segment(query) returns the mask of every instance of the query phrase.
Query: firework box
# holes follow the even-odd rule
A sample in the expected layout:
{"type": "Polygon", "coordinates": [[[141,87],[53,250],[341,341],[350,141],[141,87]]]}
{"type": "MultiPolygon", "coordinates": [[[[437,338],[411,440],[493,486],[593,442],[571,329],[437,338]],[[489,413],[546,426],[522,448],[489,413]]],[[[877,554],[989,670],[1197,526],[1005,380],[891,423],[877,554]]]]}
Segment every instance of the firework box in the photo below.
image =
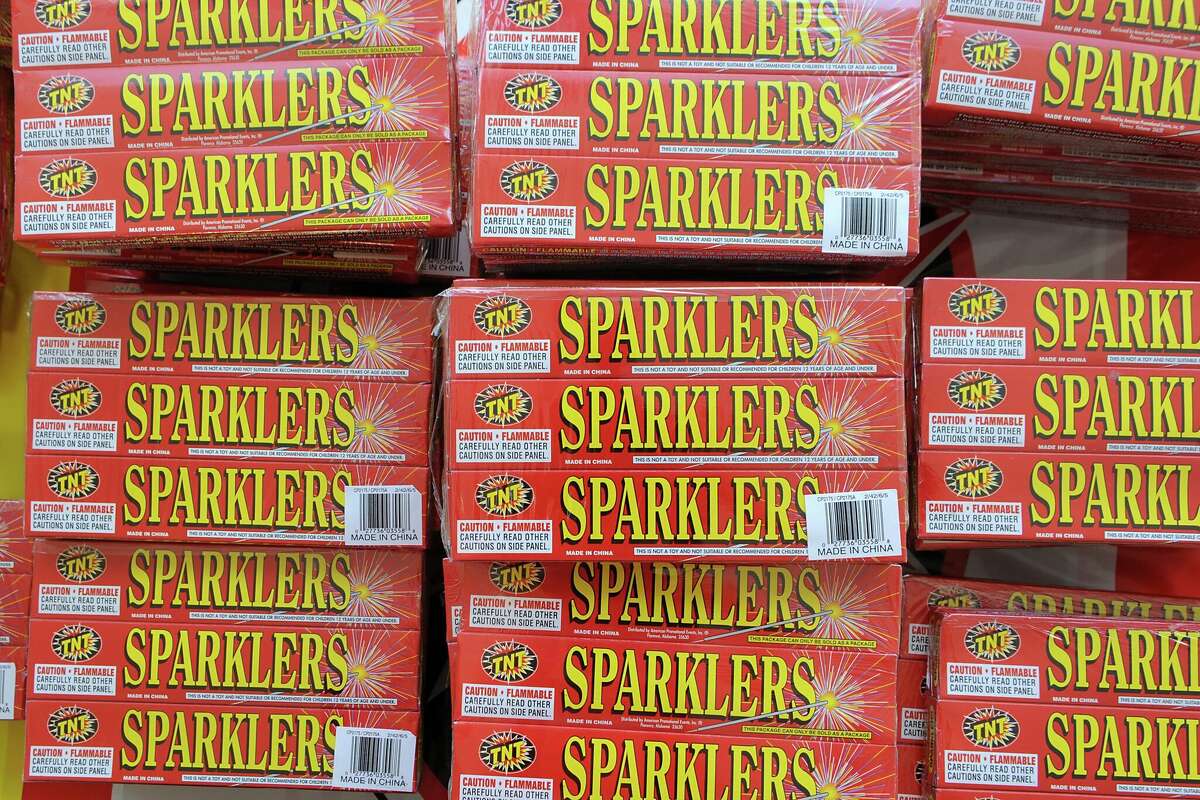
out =
{"type": "Polygon", "coordinates": [[[563,726],[668,731],[690,734],[737,735],[892,745],[895,741],[896,661],[894,656],[824,652],[766,646],[672,643],[582,641],[562,636],[511,636],[511,631],[490,634],[466,632],[458,640],[458,670],[454,694],[454,719],[518,720],[563,726]]]}
{"type": "Polygon", "coordinates": [[[884,164],[911,164],[919,146],[920,78],[877,78],[751,73],[714,76],[704,72],[620,72],[561,69],[541,72],[499,67],[481,70],[476,145],[476,153],[565,153],[588,156],[633,155],[649,158],[685,156],[795,159],[816,162],[861,160],[884,164]]]}
{"type": "Polygon", "coordinates": [[[320,378],[425,382],[432,377],[433,302],[426,299],[131,295],[67,293],[36,293],[33,298],[31,370],[98,373],[111,372],[163,375],[299,375],[320,378]]]}
{"type": "Polygon", "coordinates": [[[1017,120],[1032,130],[1075,131],[1094,138],[1139,139],[1158,148],[1195,151],[1197,145],[1188,138],[1200,130],[1192,109],[1200,84],[1186,61],[1181,62],[1178,51],[1146,45],[1097,40],[1038,31],[998,27],[990,23],[939,20],[934,38],[926,119],[933,128],[959,119],[1007,124],[1017,120]]]}
{"type": "Polygon", "coordinates": [[[840,285],[665,283],[648,288],[644,285],[480,281],[455,283],[443,308],[447,374],[450,378],[534,374],[548,377],[731,374],[786,375],[790,374],[903,376],[906,302],[901,288],[840,285]]]}
{"type": "Polygon", "coordinates": [[[1015,3],[1004,3],[997,0],[942,0],[939,16],[977,22],[992,22],[1023,29],[1027,28],[1041,30],[1071,38],[1084,37],[1100,38],[1110,42],[1125,42],[1186,49],[1200,44],[1200,28],[1187,6],[1176,6],[1169,3],[1152,3],[1128,5],[1120,0],[1023,0],[1015,3]]]}
{"type": "Polygon", "coordinates": [[[906,402],[902,378],[700,378],[668,377],[625,380],[542,380],[515,378],[509,383],[477,379],[449,381],[445,388],[446,463],[453,468],[533,466],[623,468],[671,465],[798,465],[826,468],[904,469],[906,465],[906,402]]]}
{"type": "Polygon", "coordinates": [[[263,462],[252,466],[245,462],[155,459],[41,456],[27,457],[26,474],[31,537],[147,540],[207,543],[327,546],[337,545],[424,548],[429,474],[425,468],[345,464],[263,462]]]}
{"type": "Polygon", "coordinates": [[[61,453],[84,457],[103,454],[128,457],[298,459],[329,462],[426,465],[430,384],[400,384],[318,380],[302,376],[244,379],[236,375],[213,375],[202,382],[193,377],[164,376],[96,375],[83,371],[28,374],[29,426],[28,450],[29,454],[61,453]]]}
{"type": "Polygon", "coordinates": [[[449,67],[445,58],[239,64],[156,65],[151,67],[17,72],[17,79],[31,90],[17,94],[18,152],[31,153],[92,150],[227,147],[260,147],[366,141],[451,141],[449,67]]]}
{"type": "Polygon", "coordinates": [[[451,144],[443,142],[404,143],[346,143],[254,149],[173,149],[165,152],[128,150],[74,155],[43,154],[19,156],[16,162],[16,237],[22,241],[61,244],[69,242],[107,243],[129,239],[152,243],[226,241],[269,241],[301,234],[327,238],[340,235],[449,235],[454,227],[451,144]]]}
{"type": "Polygon", "coordinates": [[[803,742],[787,739],[766,741],[760,736],[721,736],[659,732],[604,731],[541,725],[508,725],[506,721],[470,722],[455,722],[451,798],[497,800],[528,796],[548,800],[621,796],[621,786],[680,787],[680,796],[701,798],[814,796],[830,792],[845,796],[892,797],[896,791],[896,762],[894,749],[875,745],[803,742]]]}
{"type": "Polygon", "coordinates": [[[331,627],[304,627],[222,623],[177,625],[124,620],[75,622],[37,619],[31,622],[29,655],[31,695],[40,698],[78,698],[111,699],[123,702],[218,703],[301,706],[308,705],[418,710],[420,631],[342,630],[331,627]]]}
{"type": "Polygon", "coordinates": [[[42,0],[38,2],[13,4],[14,66],[22,68],[88,65],[140,66],[170,63],[203,63],[311,60],[319,64],[343,58],[386,58],[421,55],[446,55],[454,50],[448,47],[446,6],[439,0],[398,0],[376,4],[339,0],[317,5],[294,0],[239,6],[201,7],[188,0],[170,0],[127,6],[116,0],[42,0]]]}
{"type": "Polygon", "coordinates": [[[924,743],[928,741],[931,713],[930,707],[929,674],[929,664],[926,658],[900,657],[897,666],[897,702],[898,720],[897,737],[900,742],[924,743]]]}
{"type": "Polygon", "coordinates": [[[948,611],[939,619],[933,684],[939,699],[1025,701],[1113,707],[1195,707],[1199,678],[1194,664],[1200,664],[1200,634],[1193,623],[1155,620],[1097,619],[974,611],[948,611]]]}
{"type": "Polygon", "coordinates": [[[907,521],[907,473],[902,471],[731,470],[723,468],[647,471],[504,469],[493,471],[451,470],[447,475],[442,527],[452,539],[452,557],[466,560],[537,557],[553,560],[609,559],[632,561],[671,558],[717,558],[734,561],[847,559],[902,562],[907,521]]]}
{"type": "Polygon", "coordinates": [[[932,278],[923,282],[922,323],[923,362],[1006,363],[1103,366],[1200,366],[1200,300],[1195,296],[1195,284],[1127,281],[1059,281],[932,278]]]}
{"type": "Polygon", "coordinates": [[[608,639],[825,649],[895,654],[898,648],[901,568],[897,565],[817,562],[808,564],[736,565],[695,561],[644,563],[594,562],[570,563],[523,562],[462,563],[462,630],[516,635],[561,633],[579,640],[608,639]]]}
{"type": "Polygon", "coordinates": [[[558,154],[537,156],[476,154],[472,169],[472,247],[484,255],[525,254],[530,246],[553,248],[556,255],[667,257],[698,254],[737,257],[769,254],[776,258],[845,261],[861,258],[903,257],[917,254],[918,169],[912,165],[815,164],[784,160],[697,160],[679,156],[646,159],[614,155],[589,158],[558,154]]]}
{"type": "Polygon", "coordinates": [[[927,748],[919,745],[899,745],[897,749],[898,773],[898,787],[897,800],[925,800],[926,796],[924,784],[927,771],[926,766],[927,748]]]}
{"type": "Polygon", "coordinates": [[[316,708],[299,710],[270,707],[199,704],[125,703],[84,700],[38,700],[27,703],[26,780],[85,780],[109,783],[363,789],[413,792],[419,712],[316,708]]]}
{"type": "Polygon", "coordinates": [[[922,6],[900,0],[851,0],[834,6],[813,3],[808,0],[716,2],[712,0],[691,4],[676,0],[626,0],[589,7],[553,0],[486,0],[480,4],[478,48],[482,65],[571,66],[589,70],[742,71],[750,69],[792,73],[889,75],[911,73],[921,69],[921,49],[918,41],[922,6]]]}
{"type": "Polygon", "coordinates": [[[962,609],[983,609],[1040,614],[1142,620],[1160,619],[1193,622],[1200,621],[1200,601],[1175,598],[1059,587],[1047,587],[908,574],[904,579],[903,623],[904,641],[901,656],[927,656],[931,651],[931,629],[939,610],[962,609]]]}
{"type": "Polygon", "coordinates": [[[306,549],[217,547],[103,542],[61,542],[44,540],[35,543],[33,615],[82,622],[116,619],[163,623],[218,623],[280,624],[306,627],[419,629],[423,565],[420,552],[371,549],[306,549]]]}
{"type": "Polygon", "coordinates": [[[31,572],[32,550],[32,542],[27,538],[24,519],[24,502],[20,500],[0,500],[0,573],[14,573],[27,574],[31,572]]]}
{"type": "Polygon", "coordinates": [[[456,642],[463,625],[463,617],[464,599],[467,593],[463,582],[464,578],[465,566],[464,562],[446,558],[442,560],[447,643],[456,642]]]}
{"type": "MultiPolygon", "coordinates": [[[[1059,795],[1036,793],[1025,791],[1002,791],[959,789],[938,788],[931,794],[932,800],[1051,800],[1059,795]]],[[[1099,795],[1088,793],[1088,797],[1097,800],[1116,800],[1117,795],[1099,795]]]]}
{"type": "Polygon", "coordinates": [[[1194,785],[1192,763],[1197,756],[1196,731],[1200,723],[1200,710],[1158,710],[1089,708],[1070,705],[1047,705],[1018,702],[985,703],[978,700],[939,700],[935,720],[933,773],[935,786],[1174,797],[1189,796],[1194,785]]]}
{"type": "Polygon", "coordinates": [[[939,541],[1073,543],[1162,543],[1183,544],[1200,541],[1200,481],[1191,480],[1195,461],[1189,457],[1008,454],[973,455],[968,452],[924,452],[918,466],[918,540],[939,541]]]}

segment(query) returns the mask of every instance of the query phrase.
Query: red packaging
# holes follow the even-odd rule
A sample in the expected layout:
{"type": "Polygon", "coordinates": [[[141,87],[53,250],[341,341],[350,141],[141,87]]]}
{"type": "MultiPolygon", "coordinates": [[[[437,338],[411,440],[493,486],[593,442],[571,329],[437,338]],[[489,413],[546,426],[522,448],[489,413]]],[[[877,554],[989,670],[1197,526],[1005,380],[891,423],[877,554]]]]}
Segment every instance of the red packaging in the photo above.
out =
{"type": "Polygon", "coordinates": [[[902,288],[841,285],[662,283],[650,288],[626,283],[595,285],[574,282],[460,281],[449,292],[444,311],[444,337],[448,345],[446,364],[450,377],[505,376],[526,373],[549,377],[730,374],[904,375],[905,301],[902,288]]]}
{"type": "Polygon", "coordinates": [[[1111,42],[1128,42],[1186,49],[1200,44],[1200,28],[1188,6],[1176,6],[1169,4],[1126,5],[1120,0],[1037,0],[1006,5],[985,0],[945,0],[940,13],[947,17],[977,22],[992,22],[1017,28],[1031,28],[1059,34],[1066,37],[1096,37],[1111,42]]]}
{"type": "Polygon", "coordinates": [[[897,789],[895,749],[871,745],[799,742],[789,739],[764,741],[762,737],[589,730],[539,725],[506,725],[502,722],[459,722],[454,724],[454,755],[450,796],[453,800],[502,800],[532,791],[545,800],[621,796],[621,786],[680,787],[679,792],[695,798],[754,797],[812,797],[831,794],[854,797],[893,797],[897,789]]]}
{"type": "Polygon", "coordinates": [[[350,548],[346,550],[218,547],[100,542],[89,543],[40,541],[35,545],[33,613],[37,616],[86,622],[108,618],[160,622],[208,622],[317,626],[416,629],[420,626],[423,553],[350,548]]]}
{"type": "Polygon", "coordinates": [[[136,149],[227,147],[262,147],[360,141],[451,141],[449,66],[444,58],[265,63],[261,65],[156,65],[152,67],[17,72],[15,77],[29,90],[17,93],[18,152],[27,153],[136,149]]]}
{"type": "Polygon", "coordinates": [[[924,656],[930,653],[931,628],[938,609],[992,609],[1054,615],[1141,619],[1159,619],[1200,622],[1200,601],[1123,593],[1058,587],[1046,587],[908,574],[904,579],[903,628],[904,642],[901,655],[924,656]]]}
{"type": "Polygon", "coordinates": [[[442,563],[447,642],[456,642],[463,625],[463,611],[465,598],[468,594],[463,582],[464,578],[465,566],[464,562],[445,558],[442,563]]]}
{"type": "Polygon", "coordinates": [[[918,252],[918,167],[803,163],[787,160],[694,160],[679,156],[653,159],[610,156],[589,158],[564,155],[525,156],[477,154],[472,167],[472,247],[483,255],[526,254],[530,247],[551,248],[554,255],[673,257],[701,254],[734,258],[768,254],[783,259],[846,261],[858,257],[904,257],[918,252]]]}
{"type": "Polygon", "coordinates": [[[1107,709],[1006,702],[991,704],[976,700],[940,700],[937,705],[935,740],[934,781],[937,786],[984,788],[1165,797],[1186,797],[1192,794],[1198,746],[1195,740],[1200,726],[1200,711],[1175,709],[1150,713],[1139,709],[1107,709]]]}
{"type": "Polygon", "coordinates": [[[958,120],[983,121],[1010,127],[1014,119],[1030,130],[1077,131],[1092,138],[1140,139],[1156,147],[1195,151],[1198,145],[1192,139],[1199,130],[1193,108],[1200,86],[1191,62],[1177,51],[1145,45],[1124,44],[1015,28],[998,28],[990,23],[939,20],[934,38],[926,121],[932,128],[958,120]]]}
{"type": "Polygon", "coordinates": [[[360,709],[291,709],[213,704],[176,705],[155,703],[130,704],[100,701],[38,700],[28,702],[26,780],[86,780],[106,783],[374,789],[413,792],[419,713],[415,711],[380,711],[360,709]],[[355,767],[395,767],[395,774],[365,773],[355,767]],[[365,749],[375,751],[375,759],[363,754],[365,749]],[[340,760],[334,751],[345,749],[340,760]]]}
{"type": "Polygon", "coordinates": [[[699,70],[712,72],[755,69],[826,74],[841,73],[874,75],[915,72],[921,65],[919,38],[921,5],[900,0],[852,0],[833,6],[819,6],[805,0],[778,2],[747,0],[732,4],[707,1],[692,6],[673,0],[650,3],[627,1],[589,7],[559,2],[516,2],[512,0],[484,0],[479,9],[479,58],[482,64],[554,65],[603,70],[699,70]]]}
{"type": "Polygon", "coordinates": [[[39,538],[134,539],[189,542],[262,543],[273,545],[334,545],[424,548],[430,475],[426,468],[313,462],[300,465],[267,461],[251,467],[246,462],[146,459],[110,457],[39,455],[26,457],[26,492],[29,504],[29,536],[39,538]]]}
{"type": "Polygon", "coordinates": [[[291,459],[359,463],[426,465],[430,385],[322,381],[299,376],[247,380],[236,376],[212,376],[202,382],[190,377],[95,375],[79,370],[72,373],[29,373],[29,424],[28,452],[85,455],[154,456],[189,459],[222,458],[291,459]]]}
{"type": "Polygon", "coordinates": [[[153,242],[263,241],[301,234],[328,237],[340,235],[449,235],[454,228],[451,144],[443,142],[415,142],[398,144],[352,143],[254,149],[174,149],[163,152],[120,151],[80,155],[27,155],[16,158],[16,204],[19,212],[14,235],[21,241],[60,244],[67,242],[107,243],[132,239],[153,242]]]}
{"type": "Polygon", "coordinates": [[[1103,366],[1200,366],[1200,298],[1196,297],[1194,284],[1127,281],[1061,281],[1002,279],[929,278],[922,283],[922,356],[925,363],[958,362],[977,365],[982,362],[1103,366]]]}
{"type": "Polygon", "coordinates": [[[259,5],[225,6],[202,9],[177,0],[128,7],[115,0],[94,0],[85,4],[57,3],[14,4],[15,66],[22,68],[73,65],[146,65],[168,63],[206,63],[298,59],[321,63],[341,57],[384,57],[449,54],[447,38],[447,12],[441,0],[398,0],[384,8],[343,0],[318,5],[292,0],[259,5]]]}
{"type": "MultiPolygon", "coordinates": [[[[1002,791],[937,788],[931,796],[933,800],[1050,800],[1060,796],[1053,794],[1043,794],[1024,791],[1002,791]]],[[[1118,795],[1099,795],[1088,793],[1088,797],[1094,800],[1117,800],[1118,795]]]]}
{"type": "Polygon", "coordinates": [[[711,558],[738,561],[797,561],[835,557],[903,562],[903,532],[907,530],[907,473],[902,471],[811,471],[770,468],[729,470],[724,467],[647,471],[509,469],[492,471],[452,470],[447,475],[442,529],[452,538],[453,558],[481,560],[534,557],[557,561],[606,559],[636,561],[676,558],[711,558]]]}
{"type": "Polygon", "coordinates": [[[24,518],[24,502],[20,500],[0,500],[0,573],[8,572],[26,574],[31,573],[32,543],[27,537],[24,518]]]}
{"type": "Polygon", "coordinates": [[[481,70],[475,152],[485,154],[558,153],[585,156],[695,157],[786,158],[815,162],[860,160],[883,164],[909,164],[919,153],[920,82],[918,78],[889,79],[747,72],[714,78],[709,72],[652,72],[620,73],[563,69],[529,73],[528,68],[492,67],[481,70]]]}
{"type": "Polygon", "coordinates": [[[927,796],[924,789],[927,773],[926,762],[929,750],[924,746],[900,744],[897,748],[899,790],[897,796],[897,800],[922,800],[927,796]]]}
{"type": "Polygon", "coordinates": [[[462,568],[463,631],[502,631],[512,635],[561,633],[576,639],[612,639],[667,642],[702,642],[827,649],[895,654],[898,646],[901,568],[897,565],[814,563],[803,565],[728,565],[694,561],[647,563],[602,562],[569,564],[527,561],[512,563],[464,562],[462,568]]]}
{"type": "Polygon", "coordinates": [[[923,451],[918,466],[918,541],[1081,543],[1187,543],[1200,540],[1200,481],[1192,481],[1193,460],[1186,456],[1117,456],[1018,453],[977,456],[968,451],[947,453],[923,451]]]}
{"type": "Polygon", "coordinates": [[[491,634],[464,632],[458,640],[458,671],[453,686],[454,718],[604,729],[667,731],[691,735],[737,735],[868,744],[895,743],[896,660],[893,656],[823,652],[764,646],[634,642],[589,642],[561,636],[512,636],[507,632],[491,634]]]}
{"type": "Polygon", "coordinates": [[[31,695],[40,698],[116,700],[122,702],[213,703],[300,706],[309,705],[418,710],[420,631],[370,630],[344,631],[328,627],[282,627],[221,623],[177,625],[133,621],[73,622],[34,619],[31,623],[29,655],[31,695]]]}
{"type": "Polygon", "coordinates": [[[644,467],[660,465],[721,464],[725,466],[769,464],[904,470],[906,463],[906,403],[902,379],[729,379],[652,379],[587,381],[514,379],[510,384],[478,379],[450,381],[445,388],[446,462],[452,468],[526,465],[546,467],[644,467]]]}
{"type": "Polygon", "coordinates": [[[898,724],[897,737],[900,742],[924,743],[928,741],[931,715],[930,705],[929,668],[928,658],[918,658],[902,657],[898,660],[897,671],[897,704],[898,724]]]}
{"type": "Polygon", "coordinates": [[[375,379],[398,382],[428,382],[432,376],[433,301],[424,299],[204,296],[143,296],[66,293],[35,293],[32,306],[31,370],[143,373],[157,375],[301,375],[320,378],[375,379]]]}

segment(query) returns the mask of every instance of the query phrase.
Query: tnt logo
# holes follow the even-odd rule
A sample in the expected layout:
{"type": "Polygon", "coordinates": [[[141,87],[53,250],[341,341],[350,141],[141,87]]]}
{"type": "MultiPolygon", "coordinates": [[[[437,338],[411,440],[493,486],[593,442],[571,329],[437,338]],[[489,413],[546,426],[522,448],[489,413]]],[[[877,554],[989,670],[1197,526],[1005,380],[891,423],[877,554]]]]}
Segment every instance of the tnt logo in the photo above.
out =
{"type": "Polygon", "coordinates": [[[560,0],[508,0],[505,7],[506,15],[510,21],[521,27],[532,29],[544,28],[554,24],[561,17],[562,7],[560,0]]]}
{"type": "Polygon", "coordinates": [[[957,374],[948,382],[947,393],[951,401],[961,408],[973,411],[980,411],[994,408],[1005,399],[1007,390],[1005,382],[997,375],[983,370],[968,370],[957,374]]]}
{"type": "Polygon", "coordinates": [[[91,103],[95,96],[95,91],[91,82],[82,77],[73,75],[62,75],[52,77],[41,84],[38,90],[37,99],[41,106],[51,113],[67,114],[81,111],[91,103]]]}
{"type": "Polygon", "coordinates": [[[90,660],[100,653],[101,645],[101,638],[97,632],[88,626],[76,624],[63,627],[54,633],[51,643],[54,653],[64,661],[76,663],[90,660]]]}
{"type": "Polygon", "coordinates": [[[514,476],[503,475],[487,478],[477,485],[475,496],[477,504],[485,513],[495,516],[506,517],[518,515],[530,507],[534,496],[532,486],[524,479],[514,476]]]}
{"type": "Polygon", "coordinates": [[[506,82],[504,92],[505,99],[515,110],[529,113],[544,112],[554,108],[560,101],[562,92],[560,84],[551,77],[538,73],[525,73],[516,76],[506,82]]]}
{"type": "Polygon", "coordinates": [[[527,594],[536,590],[541,586],[545,578],[545,568],[537,562],[501,563],[492,563],[489,569],[489,576],[493,585],[501,591],[512,594],[527,594]]]}
{"type": "Polygon", "coordinates": [[[39,173],[39,184],[46,193],[56,198],[73,198],[87,194],[97,183],[97,172],[87,161],[71,158],[64,158],[53,161],[42,168],[39,173]]]}
{"type": "Polygon", "coordinates": [[[982,604],[978,595],[970,589],[959,587],[942,587],[931,592],[928,598],[929,607],[948,608],[981,608],[982,604]]]}
{"type": "Polygon", "coordinates": [[[999,490],[1003,482],[1002,472],[994,463],[982,458],[967,458],[957,460],[947,467],[944,477],[946,486],[958,496],[973,499],[987,497],[999,490]]]}
{"type": "Polygon", "coordinates": [[[83,499],[93,494],[99,488],[99,478],[97,472],[89,465],[81,462],[70,461],[60,463],[48,471],[47,478],[47,485],[55,495],[64,499],[73,500],[83,499]]]}
{"type": "Polygon", "coordinates": [[[1016,654],[1020,648],[1021,640],[1019,633],[1012,626],[998,622],[983,622],[973,626],[965,633],[964,642],[967,649],[975,658],[985,661],[992,662],[1007,660],[1016,654]]]}
{"type": "Polygon", "coordinates": [[[93,300],[80,298],[63,302],[58,305],[55,311],[55,321],[59,328],[68,334],[85,335],[93,333],[103,326],[106,321],[106,311],[103,305],[93,300]]]}
{"type": "Polygon", "coordinates": [[[60,575],[66,580],[72,583],[86,583],[100,578],[106,570],[106,557],[96,548],[86,545],[72,545],[61,551],[56,558],[56,567],[60,575]]]}
{"type": "Polygon", "coordinates": [[[521,299],[505,295],[497,295],[488,298],[477,304],[474,310],[473,317],[476,326],[485,334],[502,337],[515,335],[523,331],[531,322],[531,310],[527,303],[521,299]]]}
{"type": "Polygon", "coordinates": [[[474,407],[480,419],[486,423],[504,426],[517,424],[526,419],[532,411],[532,398],[524,389],[510,385],[495,385],[486,388],[476,395],[474,407]]]}
{"type": "Polygon", "coordinates": [[[978,709],[965,716],[962,725],[963,733],[972,744],[989,749],[1000,749],[1012,744],[1017,738],[1020,728],[1016,719],[1010,713],[995,707],[978,709]]]}
{"type": "Polygon", "coordinates": [[[519,683],[533,676],[538,666],[538,657],[532,649],[522,643],[511,641],[496,643],[486,648],[481,657],[481,665],[486,674],[496,680],[507,683],[519,683]]]}
{"type": "Polygon", "coordinates": [[[1010,36],[997,32],[979,32],[966,38],[962,46],[962,54],[967,63],[977,69],[992,73],[1005,71],[1015,66],[1020,60],[1021,50],[1016,41],[1010,36]]]}
{"type": "Polygon", "coordinates": [[[1000,318],[1006,312],[1007,302],[1005,295],[995,288],[985,284],[978,283],[957,288],[950,296],[948,302],[949,310],[953,316],[961,321],[974,324],[990,323],[1000,318]]]}
{"type": "Polygon", "coordinates": [[[58,383],[51,389],[49,397],[51,404],[58,413],[64,416],[75,418],[87,416],[100,409],[102,394],[94,384],[82,379],[72,379],[58,383]]]}
{"type": "Polygon", "coordinates": [[[536,755],[536,749],[532,741],[522,734],[512,731],[494,733],[484,738],[479,747],[479,757],[484,766],[490,770],[507,774],[518,773],[530,767],[534,762],[536,755]]]}
{"type": "Polygon", "coordinates": [[[67,706],[58,709],[50,715],[47,721],[47,729],[51,736],[58,741],[69,744],[77,744],[85,742],[94,737],[98,730],[98,721],[95,715],[85,708],[74,706],[67,706]]]}
{"type": "Polygon", "coordinates": [[[552,168],[538,161],[526,160],[512,163],[501,172],[500,183],[502,189],[511,199],[527,202],[536,202],[549,198],[558,187],[558,176],[552,168]]]}
{"type": "Polygon", "coordinates": [[[56,30],[62,30],[75,27],[87,20],[91,12],[91,0],[37,0],[34,7],[35,16],[45,27],[56,30]]]}

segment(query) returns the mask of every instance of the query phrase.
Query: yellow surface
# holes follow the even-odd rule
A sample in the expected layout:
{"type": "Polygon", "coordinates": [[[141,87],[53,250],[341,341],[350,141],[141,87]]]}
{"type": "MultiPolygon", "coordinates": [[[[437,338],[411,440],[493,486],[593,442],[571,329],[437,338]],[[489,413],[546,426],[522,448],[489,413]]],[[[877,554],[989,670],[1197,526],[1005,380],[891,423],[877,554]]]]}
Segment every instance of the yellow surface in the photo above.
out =
{"type": "MultiPolygon", "coordinates": [[[[23,498],[24,470],[23,455],[25,435],[25,375],[28,359],[28,305],[32,291],[68,289],[67,269],[44,267],[30,252],[16,247],[0,303],[0,460],[0,498],[23,498]]],[[[18,800],[21,796],[22,749],[24,738],[23,722],[0,722],[0,800],[18,800]]]]}

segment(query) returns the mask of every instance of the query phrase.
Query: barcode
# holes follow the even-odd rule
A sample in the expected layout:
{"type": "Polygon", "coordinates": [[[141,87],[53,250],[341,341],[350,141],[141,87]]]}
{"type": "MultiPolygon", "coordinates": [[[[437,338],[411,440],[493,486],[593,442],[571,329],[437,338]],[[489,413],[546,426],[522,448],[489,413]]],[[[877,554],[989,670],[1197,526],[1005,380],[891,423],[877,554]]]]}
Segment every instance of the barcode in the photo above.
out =
{"type": "Polygon", "coordinates": [[[868,498],[843,500],[824,504],[825,520],[828,541],[833,544],[884,542],[887,538],[887,526],[885,522],[885,507],[883,498],[868,498]]]}
{"type": "Polygon", "coordinates": [[[358,519],[360,523],[360,530],[411,530],[414,526],[414,512],[411,495],[404,493],[365,493],[358,496],[358,519]]]}
{"type": "Polygon", "coordinates": [[[460,251],[458,236],[426,240],[426,259],[431,262],[440,263],[458,264],[460,251]]]}
{"type": "Polygon", "coordinates": [[[456,277],[469,275],[469,252],[465,231],[455,236],[425,240],[425,255],[420,266],[420,273],[427,275],[456,277]]]}
{"type": "Polygon", "coordinates": [[[906,190],[831,188],[826,191],[824,200],[825,214],[822,247],[823,252],[843,254],[875,256],[901,256],[907,254],[910,220],[909,216],[911,199],[910,193],[906,190]]]}
{"type": "Polygon", "coordinates": [[[403,775],[406,771],[404,742],[400,739],[378,736],[354,735],[350,742],[350,755],[351,773],[394,776],[403,775]]]}
{"type": "Polygon", "coordinates": [[[899,199],[890,197],[848,196],[840,198],[841,223],[840,236],[862,236],[873,238],[893,239],[898,238],[899,229],[900,203],[899,199]]]}

